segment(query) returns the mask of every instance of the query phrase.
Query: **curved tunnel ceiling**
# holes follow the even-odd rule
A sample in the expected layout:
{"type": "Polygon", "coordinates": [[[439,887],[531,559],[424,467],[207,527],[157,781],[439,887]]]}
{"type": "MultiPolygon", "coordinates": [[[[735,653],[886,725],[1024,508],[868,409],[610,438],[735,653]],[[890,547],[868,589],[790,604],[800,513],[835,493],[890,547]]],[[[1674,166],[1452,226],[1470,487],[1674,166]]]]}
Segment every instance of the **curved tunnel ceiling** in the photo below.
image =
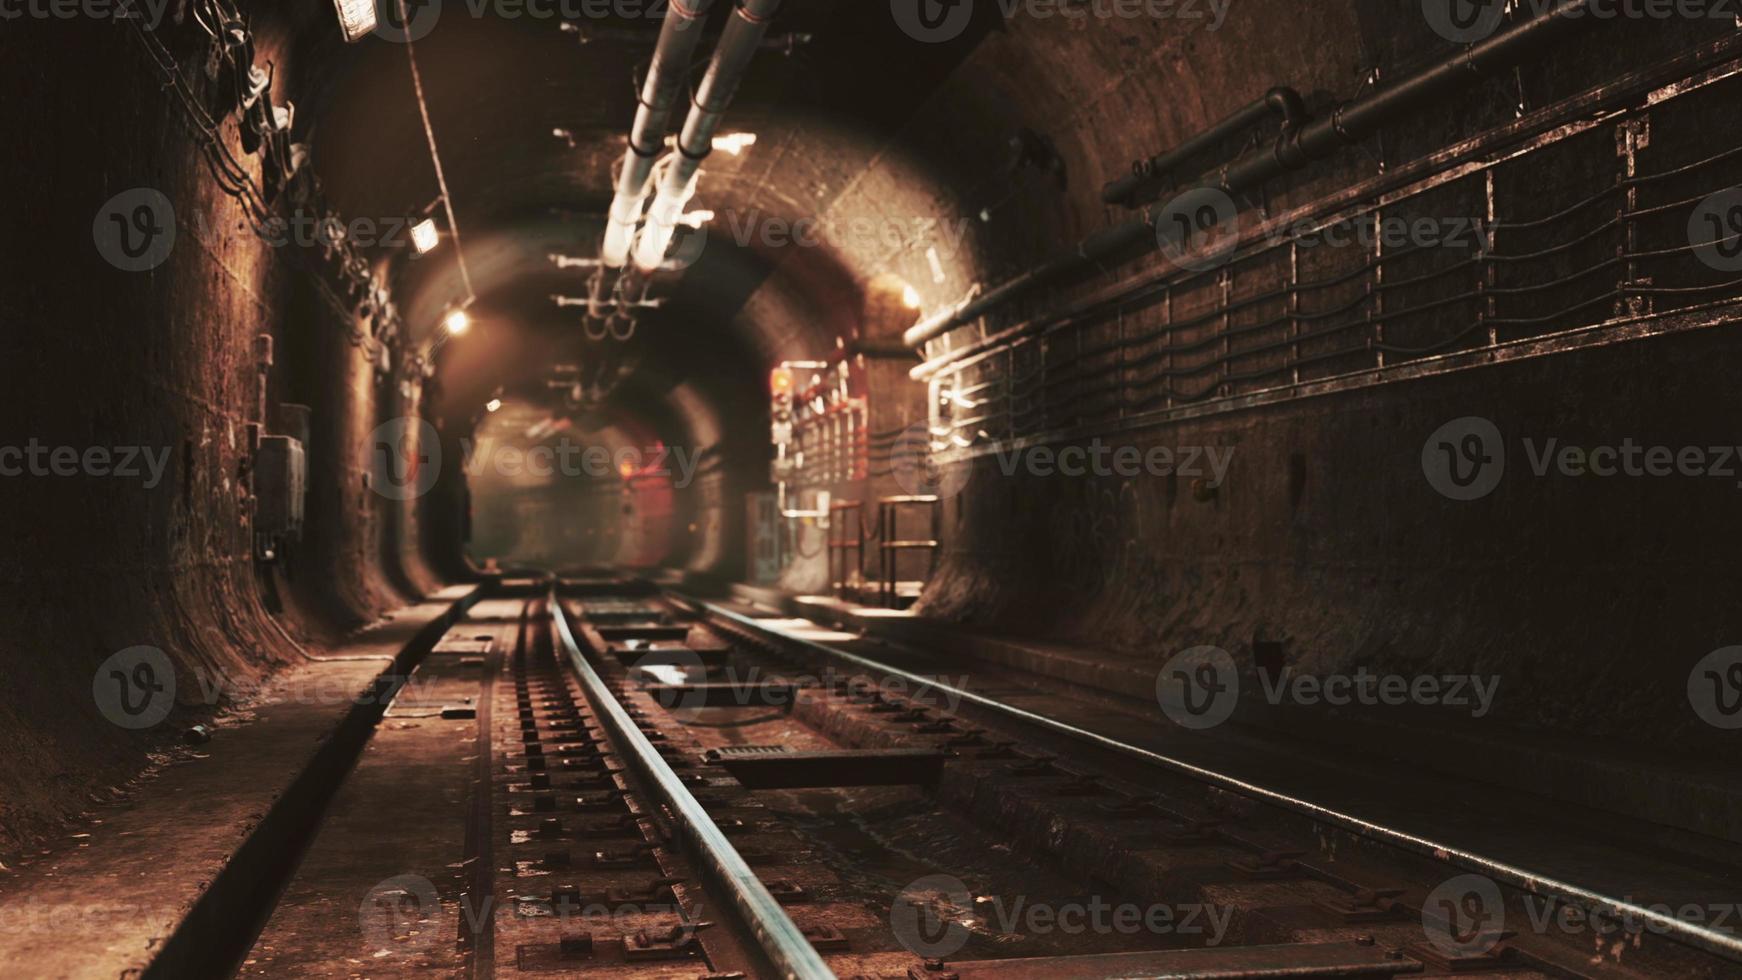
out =
{"type": "MultiPolygon", "coordinates": [[[[973,34],[948,45],[914,45],[880,5],[841,0],[785,4],[727,116],[724,133],[755,133],[757,142],[739,155],[718,151],[707,161],[692,208],[715,211],[713,224],[678,244],[691,268],[655,284],[666,305],[645,315],[633,341],[587,340],[580,309],[558,307],[553,296],[585,296],[588,270],[557,268],[552,254],[594,258],[636,100],[660,21],[645,17],[580,22],[588,42],[558,19],[474,17],[470,5],[448,4],[414,49],[477,303],[475,334],[442,346],[438,412],[469,425],[479,406],[498,392],[533,398],[561,387],[548,382],[554,365],[579,365],[590,395],[608,394],[618,409],[677,405],[678,414],[754,419],[762,409],[761,375],[773,360],[807,356],[852,337],[866,284],[883,275],[908,244],[887,231],[949,212],[944,182],[915,161],[900,162],[910,179],[884,196],[893,212],[915,215],[857,234],[828,212],[874,160],[894,160],[891,140],[973,46],[973,34]]],[[[308,72],[298,85],[315,167],[337,212],[389,225],[401,216],[426,212],[440,199],[403,45],[376,41],[344,46],[324,15],[298,26],[308,72]]],[[[450,238],[420,260],[403,246],[377,247],[373,258],[390,270],[396,302],[413,336],[433,337],[445,310],[467,296],[450,238]]],[[[697,78],[732,3],[719,2],[697,56],[697,78]]],[[[693,437],[709,423],[695,416],[668,437],[693,437]]],[[[974,278],[951,268],[952,281],[974,278]]]]}

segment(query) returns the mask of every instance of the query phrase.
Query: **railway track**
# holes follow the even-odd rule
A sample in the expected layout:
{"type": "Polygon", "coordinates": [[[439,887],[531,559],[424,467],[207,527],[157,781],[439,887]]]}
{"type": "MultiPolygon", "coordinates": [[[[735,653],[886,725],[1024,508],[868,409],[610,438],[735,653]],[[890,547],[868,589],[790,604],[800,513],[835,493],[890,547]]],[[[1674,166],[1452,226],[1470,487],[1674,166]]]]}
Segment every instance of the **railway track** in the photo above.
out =
{"type": "MultiPolygon", "coordinates": [[[[892,978],[1383,977],[1465,974],[1511,978],[1736,975],[1719,952],[1674,936],[1515,928],[1532,920],[1522,891],[1485,877],[1472,885],[1450,855],[1425,854],[1079,737],[1047,717],[1031,689],[940,677],[900,649],[875,658],[845,650],[856,638],[665,592],[645,582],[601,577],[529,584],[517,599],[496,598],[497,632],[472,635],[475,696],[437,691],[443,717],[473,718],[463,855],[444,880],[429,860],[358,897],[354,884],[307,883],[295,894],[330,892],[337,907],[359,897],[366,942],[359,975],[892,978]]],[[[300,939],[270,924],[259,948],[275,956],[300,939]]]]}

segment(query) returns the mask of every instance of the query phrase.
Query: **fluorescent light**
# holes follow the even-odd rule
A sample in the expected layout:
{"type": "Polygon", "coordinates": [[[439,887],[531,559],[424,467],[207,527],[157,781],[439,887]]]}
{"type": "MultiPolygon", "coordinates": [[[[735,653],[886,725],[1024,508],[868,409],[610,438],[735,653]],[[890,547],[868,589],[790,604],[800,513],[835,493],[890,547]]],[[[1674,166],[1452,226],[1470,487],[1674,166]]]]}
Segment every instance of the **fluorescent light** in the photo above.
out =
{"type": "Polygon", "coordinates": [[[922,302],[922,298],[916,289],[911,285],[905,285],[903,291],[903,303],[906,308],[910,310],[917,310],[921,308],[922,302]]]}
{"type": "Polygon", "coordinates": [[[448,333],[455,336],[463,335],[470,329],[472,322],[470,315],[464,309],[455,309],[448,313],[444,320],[444,326],[448,333]]]}
{"type": "Polygon", "coordinates": [[[734,156],[740,155],[749,147],[757,142],[757,134],[749,133],[739,133],[713,137],[712,150],[721,151],[734,156]]]}
{"type": "Polygon", "coordinates": [[[374,30],[378,23],[374,0],[334,0],[335,6],[342,31],[346,42],[351,43],[357,42],[374,30]]]}
{"type": "Polygon", "coordinates": [[[487,412],[494,413],[499,411],[503,403],[500,398],[493,398],[485,405],[487,412]]]}
{"type": "Polygon", "coordinates": [[[436,248],[439,242],[439,232],[435,219],[431,217],[415,224],[411,229],[411,236],[414,247],[419,255],[426,254],[436,248]]]}

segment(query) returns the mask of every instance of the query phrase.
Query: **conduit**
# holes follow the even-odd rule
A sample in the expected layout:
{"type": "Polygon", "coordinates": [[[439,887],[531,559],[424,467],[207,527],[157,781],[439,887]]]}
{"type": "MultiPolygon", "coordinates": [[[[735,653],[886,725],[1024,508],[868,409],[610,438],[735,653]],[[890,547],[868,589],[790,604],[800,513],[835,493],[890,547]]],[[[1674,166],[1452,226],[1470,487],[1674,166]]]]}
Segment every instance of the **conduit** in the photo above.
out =
{"type": "MultiPolygon", "coordinates": [[[[1527,21],[1516,23],[1389,88],[1340,107],[1328,117],[1285,131],[1273,148],[1253,152],[1229,164],[1215,178],[1186,189],[1215,188],[1234,196],[1363,140],[1391,122],[1504,69],[1510,69],[1544,47],[1596,21],[1589,10],[1594,0],[1562,0],[1550,11],[1527,21]]],[[[1019,276],[918,323],[903,334],[904,343],[915,349],[1012,301],[1083,270],[1133,259],[1158,247],[1153,226],[1161,206],[1149,210],[1142,217],[1096,232],[1068,251],[1019,276]]],[[[915,378],[923,376],[925,365],[913,369],[915,378]]]]}

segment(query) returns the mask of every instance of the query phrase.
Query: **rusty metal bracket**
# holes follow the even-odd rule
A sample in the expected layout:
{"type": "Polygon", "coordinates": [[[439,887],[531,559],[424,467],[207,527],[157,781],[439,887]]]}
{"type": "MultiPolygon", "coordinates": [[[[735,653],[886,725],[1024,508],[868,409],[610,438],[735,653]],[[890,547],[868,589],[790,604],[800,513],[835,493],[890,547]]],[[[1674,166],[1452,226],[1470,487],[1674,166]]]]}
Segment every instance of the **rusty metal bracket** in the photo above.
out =
{"type": "Polygon", "coordinates": [[[1403,950],[1407,956],[1442,971],[1461,973],[1468,973],[1507,969],[1513,965],[1514,950],[1505,943],[1517,934],[1512,931],[1502,931],[1488,937],[1495,944],[1485,951],[1462,954],[1445,951],[1431,943],[1415,943],[1403,950]]]}
{"type": "Polygon", "coordinates": [[[1227,862],[1227,866],[1243,877],[1256,880],[1275,880],[1299,877],[1302,873],[1298,859],[1306,853],[1300,850],[1270,850],[1249,859],[1237,859],[1227,862]]]}
{"type": "Polygon", "coordinates": [[[1315,905],[1338,916],[1347,924],[1356,924],[1402,918],[1405,910],[1397,898],[1406,891],[1401,888],[1362,888],[1348,896],[1342,896],[1332,899],[1316,899],[1315,905]]]}
{"type": "Polygon", "coordinates": [[[836,927],[822,924],[801,926],[801,934],[820,952],[847,952],[851,945],[847,936],[836,927]]]}
{"type": "Polygon", "coordinates": [[[701,949],[694,930],[686,925],[675,925],[662,930],[644,929],[623,937],[624,958],[630,962],[640,962],[689,959],[701,955],[701,949]]]}

